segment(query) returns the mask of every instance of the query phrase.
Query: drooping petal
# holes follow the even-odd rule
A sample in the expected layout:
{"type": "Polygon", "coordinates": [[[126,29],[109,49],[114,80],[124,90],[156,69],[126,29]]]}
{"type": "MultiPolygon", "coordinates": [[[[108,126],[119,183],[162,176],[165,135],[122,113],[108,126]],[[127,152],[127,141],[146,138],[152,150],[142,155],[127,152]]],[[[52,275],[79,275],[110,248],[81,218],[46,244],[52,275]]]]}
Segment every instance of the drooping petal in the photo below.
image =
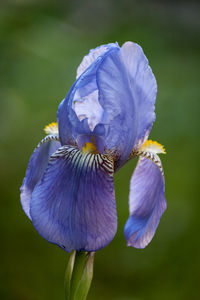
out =
{"type": "Polygon", "coordinates": [[[55,139],[59,139],[55,136],[50,135],[45,137],[39,144],[34,151],[29,161],[28,166],[25,177],[24,178],[23,183],[20,189],[21,193],[20,198],[21,196],[21,203],[24,210],[27,216],[31,219],[30,214],[30,202],[32,193],[35,186],[40,179],[48,163],[49,158],[60,146],[60,142],[55,139]]]}
{"type": "Polygon", "coordinates": [[[137,127],[137,136],[135,144],[141,146],[146,139],[147,139],[153,124],[155,117],[154,107],[156,98],[157,90],[157,85],[155,77],[148,63],[148,61],[141,47],[135,43],[131,42],[125,42],[121,48],[121,51],[124,63],[127,69],[131,88],[133,93],[137,108],[137,114],[138,118],[137,127]]]}
{"type": "Polygon", "coordinates": [[[129,202],[129,206],[130,216],[125,226],[124,230],[124,234],[127,241],[127,246],[132,246],[136,248],[142,248],[146,247],[153,237],[162,215],[166,208],[166,202],[164,193],[165,187],[164,176],[160,167],[160,162],[156,163],[159,165],[157,165],[149,159],[142,157],[139,161],[131,179],[130,188],[129,202]]]}
{"type": "Polygon", "coordinates": [[[93,63],[97,58],[105,53],[109,48],[114,47],[118,47],[118,44],[116,43],[109,43],[111,44],[102,45],[94,49],[92,49],[90,50],[88,55],[84,56],[83,60],[82,61],[77,70],[77,73],[76,78],[77,78],[93,63]]]}
{"type": "Polygon", "coordinates": [[[31,215],[33,224],[40,235],[49,241],[58,245],[67,251],[76,250],[95,251],[107,245],[113,238],[116,232],[117,224],[116,206],[115,202],[113,176],[113,163],[107,156],[98,154],[82,153],[76,148],[69,146],[63,146],[53,154],[45,171],[40,181],[35,188],[32,195],[31,206],[31,215]]]}

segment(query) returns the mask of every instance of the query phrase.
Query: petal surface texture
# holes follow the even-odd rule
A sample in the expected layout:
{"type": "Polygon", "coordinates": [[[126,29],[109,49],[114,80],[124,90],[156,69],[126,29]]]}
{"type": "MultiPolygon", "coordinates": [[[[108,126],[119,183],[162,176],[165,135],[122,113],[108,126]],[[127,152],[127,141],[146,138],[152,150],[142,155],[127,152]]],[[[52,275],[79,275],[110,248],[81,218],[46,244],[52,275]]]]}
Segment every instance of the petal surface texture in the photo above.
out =
{"type": "Polygon", "coordinates": [[[80,152],[77,148],[69,146],[63,146],[53,154],[45,171],[40,181],[35,188],[32,195],[31,206],[31,215],[33,224],[40,235],[50,242],[57,244],[68,252],[72,250],[96,251],[107,245],[113,238],[116,232],[117,226],[117,219],[113,178],[113,164],[105,155],[86,153],[80,152]]]}
{"type": "MultiPolygon", "coordinates": [[[[135,43],[131,42],[125,42],[121,48],[121,51],[124,63],[127,69],[131,88],[133,94],[137,109],[137,138],[135,144],[141,146],[146,139],[147,139],[155,119],[154,107],[156,98],[157,90],[157,85],[155,77],[148,63],[148,61],[141,47],[135,43]]],[[[131,130],[134,130],[133,126],[131,130]]]]}
{"type": "Polygon", "coordinates": [[[127,241],[127,246],[132,246],[136,248],[144,248],[151,241],[153,237],[162,215],[166,208],[166,202],[164,193],[165,187],[164,177],[161,173],[159,167],[150,160],[146,158],[142,157],[139,161],[131,179],[130,187],[129,204],[130,216],[125,226],[124,230],[124,234],[127,241]]]}
{"type": "Polygon", "coordinates": [[[36,185],[48,164],[49,157],[60,147],[60,142],[54,140],[53,141],[51,136],[47,136],[36,148],[33,153],[29,161],[28,166],[25,177],[23,181],[23,183],[20,189],[21,191],[21,203],[24,210],[27,216],[31,219],[30,214],[30,202],[32,193],[36,185]]]}

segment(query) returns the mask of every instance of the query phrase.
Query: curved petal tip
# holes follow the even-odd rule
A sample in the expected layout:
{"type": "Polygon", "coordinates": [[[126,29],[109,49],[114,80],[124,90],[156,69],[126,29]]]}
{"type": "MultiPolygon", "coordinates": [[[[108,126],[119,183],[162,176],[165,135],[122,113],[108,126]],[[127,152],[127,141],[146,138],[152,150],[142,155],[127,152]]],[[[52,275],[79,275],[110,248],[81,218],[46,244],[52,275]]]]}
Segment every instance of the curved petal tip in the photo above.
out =
{"type": "Polygon", "coordinates": [[[127,246],[131,246],[137,248],[145,248],[149,243],[152,239],[158,226],[160,219],[166,208],[166,202],[164,192],[165,187],[164,178],[158,166],[156,165],[150,160],[146,158],[140,158],[140,159],[131,179],[129,204],[130,208],[130,216],[125,225],[124,231],[124,235],[127,241],[127,246]]]}

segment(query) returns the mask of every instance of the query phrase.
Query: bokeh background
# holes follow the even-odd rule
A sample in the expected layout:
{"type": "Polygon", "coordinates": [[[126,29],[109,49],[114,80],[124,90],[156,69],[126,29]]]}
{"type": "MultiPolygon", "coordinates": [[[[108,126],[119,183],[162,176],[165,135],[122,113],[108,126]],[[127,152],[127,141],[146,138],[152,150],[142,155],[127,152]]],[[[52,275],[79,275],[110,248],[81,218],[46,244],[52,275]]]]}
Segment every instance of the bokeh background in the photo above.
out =
{"type": "Polygon", "coordinates": [[[182,299],[199,299],[200,285],[200,254],[199,231],[200,227],[199,170],[199,154],[200,144],[199,139],[200,85],[200,4],[192,1],[156,1],[106,0],[66,1],[22,0],[0,1],[0,183],[1,187],[0,220],[1,235],[0,250],[0,300],[51,300],[64,299],[63,280],[65,268],[69,255],[56,246],[48,243],[39,236],[22,210],[19,199],[19,190],[29,158],[35,146],[44,136],[43,128],[48,123],[56,120],[56,112],[58,104],[65,96],[75,78],[76,69],[84,55],[92,48],[104,43],[117,41],[121,44],[128,40],[135,41],[143,47],[158,82],[158,93],[156,107],[157,118],[149,138],[158,141],[165,145],[168,154],[162,157],[166,179],[166,196],[169,207],[163,216],[154,238],[147,248],[140,250],[127,247],[123,236],[123,227],[128,216],[128,194],[130,177],[136,164],[136,160],[129,163],[116,174],[115,178],[119,225],[117,235],[109,246],[98,252],[95,257],[94,280],[87,300],[182,299]]]}

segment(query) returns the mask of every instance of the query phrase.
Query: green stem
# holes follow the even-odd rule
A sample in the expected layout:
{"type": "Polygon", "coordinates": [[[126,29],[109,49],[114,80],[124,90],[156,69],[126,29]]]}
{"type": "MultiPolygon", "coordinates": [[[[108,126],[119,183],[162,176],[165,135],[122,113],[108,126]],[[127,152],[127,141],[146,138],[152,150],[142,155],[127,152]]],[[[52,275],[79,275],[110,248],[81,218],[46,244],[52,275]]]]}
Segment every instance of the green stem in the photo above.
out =
{"type": "Polygon", "coordinates": [[[70,257],[67,268],[66,267],[65,280],[65,296],[66,300],[85,300],[89,291],[93,275],[93,270],[94,252],[87,252],[81,251],[79,252],[73,251],[70,257]]]}

